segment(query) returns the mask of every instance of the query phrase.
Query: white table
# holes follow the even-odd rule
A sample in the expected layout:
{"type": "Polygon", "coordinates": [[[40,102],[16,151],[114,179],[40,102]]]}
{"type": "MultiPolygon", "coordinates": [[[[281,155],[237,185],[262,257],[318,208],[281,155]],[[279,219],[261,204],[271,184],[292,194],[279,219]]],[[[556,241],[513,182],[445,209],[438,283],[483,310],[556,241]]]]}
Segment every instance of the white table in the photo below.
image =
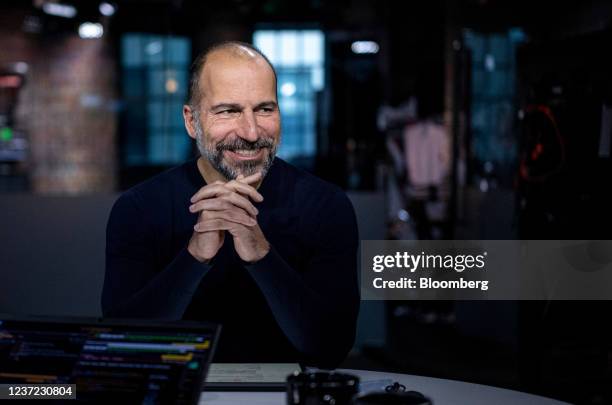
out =
{"type": "MultiPolygon", "coordinates": [[[[450,380],[410,375],[358,370],[337,370],[340,372],[344,372],[360,376],[362,386],[367,391],[383,386],[396,381],[406,386],[406,390],[413,390],[418,391],[432,399],[434,405],[492,405],[562,405],[566,403],[551,399],[511,390],[482,385],[450,380]]],[[[286,403],[285,392],[204,392],[200,399],[199,405],[239,405],[252,404],[281,405],[286,403]]]]}

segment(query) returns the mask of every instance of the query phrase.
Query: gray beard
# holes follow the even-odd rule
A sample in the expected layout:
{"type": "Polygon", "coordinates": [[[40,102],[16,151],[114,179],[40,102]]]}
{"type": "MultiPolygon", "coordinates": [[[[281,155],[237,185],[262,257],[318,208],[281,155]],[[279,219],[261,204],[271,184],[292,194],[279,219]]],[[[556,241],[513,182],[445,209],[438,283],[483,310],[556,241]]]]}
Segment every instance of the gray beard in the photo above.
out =
{"type": "Polygon", "coordinates": [[[201,156],[209,161],[213,168],[228,180],[234,180],[241,174],[246,177],[259,172],[264,178],[272,165],[277,151],[277,146],[273,140],[261,138],[254,142],[249,142],[241,138],[237,138],[230,142],[220,143],[214,146],[206,144],[199,116],[199,112],[194,112],[193,116],[195,127],[196,143],[201,156]],[[268,152],[262,161],[256,162],[252,161],[238,162],[232,166],[223,161],[223,153],[226,149],[231,151],[240,149],[253,150],[261,149],[266,148],[268,152]]]}

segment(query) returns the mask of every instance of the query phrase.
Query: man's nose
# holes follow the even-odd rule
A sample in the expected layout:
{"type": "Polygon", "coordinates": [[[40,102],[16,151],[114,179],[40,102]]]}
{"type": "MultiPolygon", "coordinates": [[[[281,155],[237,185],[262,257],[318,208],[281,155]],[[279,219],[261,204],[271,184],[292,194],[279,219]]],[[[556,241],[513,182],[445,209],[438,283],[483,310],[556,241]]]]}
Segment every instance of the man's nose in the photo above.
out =
{"type": "Polygon", "coordinates": [[[259,137],[258,132],[258,127],[256,119],[254,113],[251,111],[244,111],[241,115],[240,129],[239,136],[244,139],[251,142],[255,142],[259,137]]]}

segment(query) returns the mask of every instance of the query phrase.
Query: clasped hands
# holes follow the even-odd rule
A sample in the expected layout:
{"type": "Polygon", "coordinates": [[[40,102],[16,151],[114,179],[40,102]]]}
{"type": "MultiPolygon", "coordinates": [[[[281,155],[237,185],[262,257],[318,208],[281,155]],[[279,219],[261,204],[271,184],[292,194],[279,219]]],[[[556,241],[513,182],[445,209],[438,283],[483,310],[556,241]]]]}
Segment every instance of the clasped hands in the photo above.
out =
{"type": "Polygon", "coordinates": [[[200,262],[209,262],[217,253],[223,244],[226,230],[233,238],[235,250],[242,260],[246,262],[255,262],[263,258],[270,251],[270,246],[257,222],[258,209],[250,201],[259,202],[263,201],[263,196],[252,186],[261,180],[261,173],[256,173],[247,177],[240,175],[234,180],[227,182],[217,181],[201,188],[191,199],[190,212],[200,214],[188,246],[189,253],[200,262]]]}

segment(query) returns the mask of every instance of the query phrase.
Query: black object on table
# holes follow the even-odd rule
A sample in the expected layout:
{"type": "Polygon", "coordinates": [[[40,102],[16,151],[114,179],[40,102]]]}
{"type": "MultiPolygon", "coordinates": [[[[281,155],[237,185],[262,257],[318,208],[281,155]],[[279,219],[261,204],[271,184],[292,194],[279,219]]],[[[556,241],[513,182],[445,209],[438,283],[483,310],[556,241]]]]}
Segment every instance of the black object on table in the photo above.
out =
{"type": "Polygon", "coordinates": [[[287,405],[349,405],[352,398],[359,392],[359,377],[349,374],[333,372],[306,372],[296,373],[287,377],[287,405]]]}

